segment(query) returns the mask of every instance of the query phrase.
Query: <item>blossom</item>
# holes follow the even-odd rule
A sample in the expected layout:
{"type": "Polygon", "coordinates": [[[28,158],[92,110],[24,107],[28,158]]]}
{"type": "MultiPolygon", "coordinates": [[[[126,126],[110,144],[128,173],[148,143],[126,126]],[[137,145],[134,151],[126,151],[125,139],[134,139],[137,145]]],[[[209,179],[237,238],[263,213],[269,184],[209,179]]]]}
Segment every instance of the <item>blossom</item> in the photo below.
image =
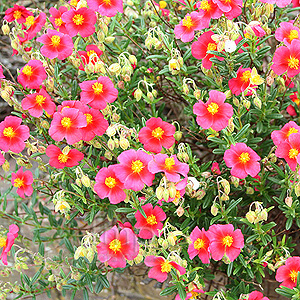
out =
{"type": "Polygon", "coordinates": [[[4,155],[0,152],[0,166],[4,164],[5,160],[5,159],[4,155]]]}
{"type": "Polygon", "coordinates": [[[160,172],[164,172],[167,179],[172,182],[176,182],[180,181],[180,174],[186,177],[189,171],[189,167],[188,164],[179,162],[179,161],[176,156],[177,155],[173,155],[172,154],[170,158],[167,154],[158,154],[154,156],[153,160],[150,161],[148,167],[150,172],[154,174],[160,172]]]}
{"type": "Polygon", "coordinates": [[[286,260],[285,265],[282,266],[278,268],[276,274],[275,278],[278,282],[282,282],[280,286],[284,286],[289,288],[292,289],[297,286],[297,279],[298,273],[300,270],[300,257],[298,256],[293,256],[295,257],[290,257],[286,260]]]}
{"type": "Polygon", "coordinates": [[[148,166],[149,163],[152,159],[151,155],[148,154],[141,150],[136,150],[131,149],[121,153],[118,157],[120,164],[116,166],[116,171],[120,179],[124,184],[125,189],[131,189],[135,191],[143,190],[145,183],[147,186],[151,186],[154,179],[154,175],[149,171],[148,166]]]}
{"type": "Polygon", "coordinates": [[[50,136],[56,141],[60,141],[66,138],[67,143],[71,145],[81,140],[82,138],[82,134],[80,128],[88,126],[87,125],[86,117],[85,117],[82,112],[75,108],[65,108],[60,112],[54,113],[52,122],[51,123],[49,131],[50,136]]]}
{"type": "Polygon", "coordinates": [[[0,238],[0,247],[3,247],[2,252],[0,256],[0,262],[2,259],[3,264],[6,265],[7,265],[7,256],[13,245],[15,240],[18,236],[19,227],[17,225],[13,224],[12,223],[9,227],[9,231],[7,234],[6,240],[5,238],[0,238]]]}
{"type": "Polygon", "coordinates": [[[87,0],[87,1],[89,8],[100,13],[103,16],[112,17],[116,15],[117,13],[118,12],[123,13],[123,1],[121,0],[87,0]]]}
{"type": "Polygon", "coordinates": [[[219,175],[221,174],[220,167],[219,169],[219,164],[217,162],[213,162],[212,164],[211,171],[216,174],[219,175]]]}
{"type": "Polygon", "coordinates": [[[288,139],[291,134],[300,132],[300,126],[297,125],[294,121],[290,121],[281,128],[281,130],[276,130],[271,133],[271,137],[273,141],[273,143],[277,146],[282,142],[288,142],[288,139]]]}
{"type": "Polygon", "coordinates": [[[206,234],[208,236],[210,243],[210,252],[213,259],[217,261],[222,259],[226,255],[230,262],[234,261],[238,256],[240,254],[241,250],[244,246],[244,238],[242,233],[240,229],[234,230],[233,224],[220,225],[222,224],[213,224],[209,229],[206,234]]]}
{"type": "Polygon", "coordinates": [[[213,19],[219,19],[223,13],[219,8],[218,5],[213,2],[213,0],[203,0],[197,2],[196,5],[199,11],[199,15],[201,16],[201,21],[202,29],[205,28],[209,28],[210,20],[213,19]]]}
{"type": "Polygon", "coordinates": [[[157,231],[163,229],[163,223],[160,221],[164,221],[166,219],[166,215],[162,208],[158,206],[153,207],[151,203],[142,206],[142,208],[146,215],[146,218],[142,215],[140,211],[135,212],[135,217],[137,221],[134,227],[138,229],[140,229],[140,231],[138,235],[140,238],[146,239],[150,239],[154,236],[160,236],[159,231],[157,231]]]}
{"type": "Polygon", "coordinates": [[[34,16],[30,16],[26,18],[25,26],[26,24],[28,27],[26,32],[27,36],[27,39],[30,40],[36,37],[37,33],[41,31],[46,22],[46,18],[47,18],[45,13],[41,12],[36,18],[34,16]]]}
{"type": "MultiPolygon", "coordinates": [[[[196,287],[193,283],[194,287],[194,288],[188,292],[187,292],[185,300],[192,299],[190,300],[197,299],[199,298],[197,297],[202,297],[198,294],[202,294],[206,293],[201,289],[198,289],[197,286],[196,287]]],[[[181,300],[180,296],[178,293],[175,298],[175,300],[181,300]]]]}
{"type": "Polygon", "coordinates": [[[298,74],[300,73],[300,40],[296,39],[292,39],[290,47],[282,46],[276,49],[276,50],[273,57],[273,64],[271,67],[274,72],[278,75],[280,75],[287,71],[288,78],[289,77],[293,77],[298,74]]]}
{"type": "Polygon", "coordinates": [[[64,6],[60,6],[59,9],[52,7],[49,10],[49,12],[52,16],[48,18],[54,27],[56,29],[60,32],[66,34],[68,34],[68,31],[67,31],[65,22],[63,22],[61,17],[63,13],[67,12],[68,11],[67,7],[64,6]]]}
{"type": "Polygon", "coordinates": [[[80,94],[80,99],[83,103],[88,104],[93,108],[98,109],[104,109],[107,105],[107,103],[113,103],[117,98],[118,94],[118,90],[114,86],[112,81],[106,76],[100,76],[97,80],[85,81],[79,84],[79,85],[82,90],[80,94]]]}
{"type": "Polygon", "coordinates": [[[78,53],[83,63],[80,64],[79,69],[83,71],[84,71],[84,67],[86,65],[89,65],[90,63],[93,65],[98,62],[100,57],[103,53],[96,45],[89,45],[86,47],[86,51],[78,51],[78,53]]]}
{"type": "Polygon", "coordinates": [[[33,13],[28,10],[23,6],[20,6],[16,4],[13,4],[15,5],[11,8],[9,8],[5,11],[5,15],[4,19],[8,22],[12,22],[15,20],[20,24],[25,23],[27,17],[29,16],[33,16],[33,13]]]}
{"type": "Polygon", "coordinates": [[[280,158],[284,158],[291,169],[292,171],[296,171],[297,161],[299,164],[300,160],[300,156],[298,159],[298,155],[300,152],[300,132],[298,132],[289,135],[287,141],[284,141],[279,144],[275,152],[275,155],[280,158]]]}
{"type": "Polygon", "coordinates": [[[29,139],[30,133],[29,128],[25,125],[21,125],[22,119],[18,117],[14,116],[7,116],[0,124],[0,149],[6,152],[10,150],[13,152],[18,153],[24,150],[25,146],[25,140],[29,139]]]}
{"type": "Polygon", "coordinates": [[[275,37],[278,41],[283,42],[284,42],[286,46],[290,46],[292,41],[292,40],[296,39],[299,40],[300,34],[300,29],[289,22],[281,22],[275,32],[275,37]]]}
{"type": "Polygon", "coordinates": [[[232,168],[230,172],[232,176],[234,176],[241,179],[246,178],[248,174],[253,177],[254,177],[259,173],[260,169],[260,163],[258,162],[260,158],[255,151],[254,151],[244,143],[237,143],[234,145],[232,144],[229,149],[226,150],[224,154],[224,160],[227,166],[228,167],[232,168]]]}
{"type": "MultiPolygon", "coordinates": [[[[242,68],[242,66],[240,66],[236,73],[237,74],[236,78],[231,78],[228,82],[229,88],[233,94],[238,96],[248,88],[250,87],[252,88],[256,88],[256,86],[255,86],[250,83],[251,75],[251,68],[242,68]]],[[[246,95],[248,96],[252,94],[252,91],[249,89],[246,95]]]]}
{"type": "Polygon", "coordinates": [[[215,57],[222,61],[225,58],[217,56],[213,54],[208,54],[207,51],[217,51],[217,43],[212,39],[212,35],[215,33],[211,31],[207,31],[199,36],[198,40],[194,42],[193,43],[191,47],[192,49],[192,55],[197,59],[202,59],[202,66],[206,69],[211,69],[212,65],[212,63],[209,58],[215,57]]]}
{"type": "Polygon", "coordinates": [[[49,163],[52,167],[59,169],[63,169],[65,167],[70,167],[77,166],[82,159],[84,158],[84,154],[79,151],[79,150],[75,149],[71,149],[67,146],[62,152],[60,148],[52,144],[47,147],[46,151],[46,155],[50,158],[49,163]]]}
{"type": "Polygon", "coordinates": [[[193,12],[191,13],[186,15],[183,20],[179,21],[181,22],[175,26],[174,30],[175,36],[177,39],[181,39],[182,42],[189,42],[193,40],[194,38],[194,31],[203,29],[203,26],[201,26],[201,17],[198,12],[193,12]]]}
{"type": "Polygon", "coordinates": [[[287,5],[291,4],[292,0],[260,0],[260,2],[264,3],[275,4],[279,7],[282,8],[286,7],[287,5]]]}
{"type": "Polygon", "coordinates": [[[248,296],[248,300],[270,300],[268,299],[270,298],[264,297],[262,293],[258,291],[255,291],[251,292],[248,296]]]}
{"type": "Polygon", "coordinates": [[[24,173],[23,171],[23,167],[21,167],[16,173],[12,173],[11,178],[11,182],[13,186],[17,188],[17,193],[21,198],[25,198],[25,195],[30,196],[32,195],[33,191],[32,185],[33,181],[33,177],[32,173],[28,170],[27,169],[24,173]]]}
{"type": "Polygon", "coordinates": [[[154,1],[153,0],[154,5],[158,7],[162,14],[162,16],[164,16],[168,18],[169,19],[170,10],[166,9],[167,5],[167,2],[165,1],[159,1],[159,3],[158,3],[154,1]]]}
{"type": "Polygon", "coordinates": [[[293,105],[289,105],[286,109],[287,112],[292,116],[297,116],[297,113],[295,109],[296,106],[298,111],[299,109],[300,101],[298,93],[298,91],[295,91],[294,93],[290,95],[290,97],[291,101],[295,103],[295,108],[293,105]]]}
{"type": "Polygon", "coordinates": [[[259,21],[252,21],[247,25],[250,27],[246,27],[246,30],[244,31],[245,37],[250,38],[253,34],[258,37],[263,37],[266,33],[264,29],[261,26],[259,21]]]}
{"type": "Polygon", "coordinates": [[[205,104],[201,100],[193,106],[193,111],[197,116],[196,121],[202,128],[206,129],[211,128],[216,131],[219,131],[227,127],[229,119],[233,116],[233,107],[228,103],[224,103],[226,99],[226,95],[222,92],[211,90],[209,93],[209,99],[205,104]]]}
{"type": "MultiPolygon", "coordinates": [[[[0,66],[0,79],[4,79],[5,77],[3,73],[3,69],[1,65],[0,66]]],[[[1,83],[0,85],[1,87],[1,83]]]]}
{"type": "Polygon", "coordinates": [[[68,32],[68,34],[72,37],[76,36],[78,33],[83,37],[87,37],[91,35],[95,32],[95,24],[97,20],[97,19],[96,15],[94,11],[85,7],[83,7],[77,10],[72,9],[62,14],[62,21],[66,23],[66,28],[68,32]]]}
{"type": "Polygon", "coordinates": [[[161,152],[163,146],[168,149],[175,143],[174,132],[175,134],[175,126],[163,121],[159,118],[151,117],[146,123],[146,127],[143,127],[139,132],[139,140],[144,146],[145,150],[157,153],[161,152]]]}
{"type": "Polygon", "coordinates": [[[109,199],[110,203],[115,204],[119,203],[125,200],[126,198],[126,194],[124,191],[124,185],[117,176],[118,172],[116,172],[116,168],[114,167],[117,165],[111,165],[107,167],[109,168],[104,167],[99,170],[97,174],[95,179],[96,183],[94,186],[94,189],[98,196],[102,199],[106,198],[107,197],[109,199]]]}
{"type": "Polygon", "coordinates": [[[37,39],[37,41],[44,44],[41,48],[40,50],[42,54],[46,57],[50,59],[56,58],[56,57],[61,60],[65,59],[71,55],[73,51],[73,47],[74,45],[72,41],[72,39],[68,34],[64,34],[55,30],[49,29],[48,29],[46,34],[43,35],[37,39]]]}
{"type": "Polygon", "coordinates": [[[207,264],[210,262],[210,253],[209,246],[210,242],[208,238],[204,229],[200,230],[197,225],[191,233],[190,238],[192,242],[189,246],[187,251],[189,255],[190,259],[192,259],[196,256],[198,255],[198,256],[202,262],[202,263],[207,264]]]}
{"type": "Polygon", "coordinates": [[[20,74],[17,78],[18,82],[25,88],[34,89],[38,89],[42,83],[47,77],[47,75],[44,67],[42,62],[38,60],[31,60],[20,70],[20,74]]]}
{"type": "Polygon", "coordinates": [[[131,229],[127,228],[122,229],[120,233],[115,225],[114,227],[109,230],[104,232],[100,237],[100,243],[97,245],[98,257],[101,262],[107,262],[111,267],[116,268],[124,268],[126,265],[126,260],[133,260],[138,255],[139,251],[139,246],[138,241],[136,236],[131,229]]]}
{"type": "Polygon", "coordinates": [[[241,8],[243,5],[243,1],[241,0],[213,0],[213,2],[217,4],[219,8],[224,14],[227,18],[231,20],[239,16],[242,12],[241,8]]]}
{"type": "Polygon", "coordinates": [[[40,91],[32,94],[27,95],[22,101],[21,103],[23,111],[24,110],[28,110],[30,114],[34,117],[38,117],[42,116],[44,110],[50,115],[51,115],[55,112],[56,108],[56,106],[52,100],[50,96],[46,91],[45,89],[41,89],[40,91]]]}
{"type": "Polygon", "coordinates": [[[149,278],[153,278],[160,282],[164,282],[167,279],[168,275],[171,271],[172,267],[179,271],[180,275],[186,274],[186,270],[178,264],[173,261],[169,261],[162,257],[158,257],[151,255],[152,256],[147,256],[144,261],[145,265],[149,267],[153,267],[149,270],[148,276],[149,278]]]}

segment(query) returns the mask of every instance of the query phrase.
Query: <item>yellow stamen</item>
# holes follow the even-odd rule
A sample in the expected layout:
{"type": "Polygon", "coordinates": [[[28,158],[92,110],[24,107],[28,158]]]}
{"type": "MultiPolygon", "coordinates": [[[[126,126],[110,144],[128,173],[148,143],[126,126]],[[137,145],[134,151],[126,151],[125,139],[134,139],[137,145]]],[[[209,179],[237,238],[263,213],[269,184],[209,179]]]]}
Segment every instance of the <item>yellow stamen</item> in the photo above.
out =
{"type": "Polygon", "coordinates": [[[233,237],[228,235],[226,236],[222,239],[223,245],[228,246],[226,247],[231,247],[231,246],[233,243],[233,237]]]}
{"type": "Polygon", "coordinates": [[[199,250],[205,247],[205,241],[202,239],[198,238],[194,243],[194,248],[197,250],[199,250]]]}
{"type": "Polygon", "coordinates": [[[297,30],[291,30],[288,37],[290,41],[290,42],[294,39],[295,39],[299,38],[299,34],[297,30]]]}
{"type": "Polygon", "coordinates": [[[286,137],[288,137],[293,133],[297,133],[298,131],[299,130],[293,127],[291,127],[286,135],[286,137]]]}
{"type": "Polygon", "coordinates": [[[3,247],[7,246],[6,245],[6,238],[1,237],[0,240],[0,248],[3,247]]]}
{"type": "Polygon", "coordinates": [[[36,103],[41,106],[45,103],[46,97],[45,97],[42,95],[37,95],[35,99],[36,103]]]}
{"type": "Polygon", "coordinates": [[[88,52],[87,50],[87,55],[88,57],[92,55],[92,54],[96,54],[97,53],[93,50],[89,50],[88,52]]]}
{"type": "Polygon", "coordinates": [[[111,5],[111,0],[103,0],[103,2],[107,5],[111,5]]]}
{"type": "Polygon", "coordinates": [[[107,177],[105,180],[105,185],[110,188],[111,188],[111,189],[115,187],[117,183],[115,179],[116,178],[111,177],[107,177]]]}
{"type": "Polygon", "coordinates": [[[55,18],[55,20],[54,21],[56,26],[60,27],[63,23],[62,19],[60,18],[55,18]]]}
{"type": "Polygon", "coordinates": [[[170,263],[168,260],[165,260],[161,265],[161,272],[165,273],[169,273],[171,270],[172,265],[170,263]]]}
{"type": "Polygon", "coordinates": [[[152,136],[155,138],[160,140],[162,137],[164,133],[164,130],[160,127],[158,127],[152,131],[152,136]]]}
{"type": "Polygon", "coordinates": [[[299,153],[300,152],[296,149],[293,148],[289,150],[288,157],[291,159],[295,159],[299,153]]]}
{"type": "Polygon", "coordinates": [[[72,19],[75,24],[78,25],[82,25],[84,23],[84,19],[83,15],[79,14],[76,14],[72,19]]]}
{"type": "Polygon", "coordinates": [[[63,117],[61,121],[61,125],[65,128],[69,129],[72,125],[72,123],[71,118],[67,117],[63,117]]]}
{"type": "Polygon", "coordinates": [[[60,163],[66,163],[68,161],[69,157],[68,155],[61,153],[60,155],[59,153],[58,160],[60,163]]]}
{"type": "Polygon", "coordinates": [[[175,161],[173,157],[169,158],[166,158],[165,161],[165,168],[170,171],[173,167],[175,165],[175,161]]]}
{"type": "Polygon", "coordinates": [[[168,4],[164,1],[159,1],[159,5],[160,9],[164,9],[167,5],[168,4]]]}
{"type": "Polygon", "coordinates": [[[79,1],[75,0],[71,0],[70,3],[70,5],[74,6],[78,6],[77,5],[79,1]]]}
{"type": "Polygon", "coordinates": [[[241,77],[241,80],[244,82],[248,82],[251,77],[251,71],[248,70],[244,72],[243,73],[241,77]]]}
{"type": "Polygon", "coordinates": [[[109,244],[109,249],[110,249],[115,252],[115,253],[120,251],[121,249],[121,241],[117,239],[112,240],[109,244]]]}
{"type": "Polygon", "coordinates": [[[153,214],[149,216],[148,216],[146,220],[146,221],[149,225],[153,225],[157,224],[157,222],[156,218],[153,214]]]}
{"type": "Polygon", "coordinates": [[[13,184],[15,187],[20,188],[20,187],[24,186],[24,180],[20,178],[16,178],[14,181],[14,184],[13,184]]]}
{"type": "Polygon", "coordinates": [[[207,51],[215,51],[217,49],[217,45],[214,43],[209,43],[207,47],[207,51]]]}
{"type": "Polygon", "coordinates": [[[211,10],[211,6],[209,2],[206,0],[202,0],[204,1],[201,1],[200,5],[200,9],[207,11],[211,10]]]}
{"type": "Polygon", "coordinates": [[[35,20],[34,16],[28,16],[26,19],[26,20],[25,24],[29,26],[31,26],[35,24],[35,20]]]}
{"type": "Polygon", "coordinates": [[[88,114],[85,114],[87,122],[87,125],[91,124],[93,121],[93,116],[92,115],[87,113],[88,114]]]}
{"type": "Polygon", "coordinates": [[[15,137],[16,133],[13,128],[14,127],[6,127],[5,129],[4,127],[3,134],[4,136],[10,138],[11,138],[15,137]]]}
{"type": "Polygon", "coordinates": [[[239,158],[240,163],[246,164],[250,159],[250,154],[247,152],[242,152],[239,157],[238,160],[239,158]]]}
{"type": "Polygon", "coordinates": [[[22,73],[30,77],[31,75],[32,77],[33,72],[33,68],[31,66],[28,65],[24,66],[24,67],[22,71],[22,73]]]}
{"type": "Polygon", "coordinates": [[[103,85],[101,83],[97,82],[96,82],[92,85],[92,89],[93,89],[95,94],[98,95],[102,93],[103,91],[103,85]]]}
{"type": "Polygon", "coordinates": [[[289,275],[291,279],[294,283],[296,283],[298,274],[298,271],[294,270],[292,270],[289,275]]]}
{"type": "Polygon", "coordinates": [[[61,39],[58,35],[53,35],[51,38],[51,45],[54,47],[58,47],[60,45],[61,39]]]}
{"type": "Polygon", "coordinates": [[[182,25],[188,28],[189,29],[194,26],[194,24],[192,18],[190,16],[186,16],[182,21],[182,25]]]}
{"type": "Polygon", "coordinates": [[[288,67],[292,69],[299,69],[299,59],[290,56],[290,58],[288,60],[288,67]]]}
{"type": "Polygon", "coordinates": [[[134,160],[136,161],[132,161],[131,165],[131,169],[133,172],[134,173],[139,173],[143,170],[144,166],[144,164],[139,160],[134,160]]]}
{"type": "Polygon", "coordinates": [[[13,16],[17,21],[20,17],[21,19],[22,13],[22,12],[18,10],[17,10],[15,11],[14,11],[13,16]]]}
{"type": "Polygon", "coordinates": [[[211,115],[216,115],[214,114],[218,113],[219,109],[219,105],[213,102],[212,102],[208,105],[207,110],[211,115]]]}

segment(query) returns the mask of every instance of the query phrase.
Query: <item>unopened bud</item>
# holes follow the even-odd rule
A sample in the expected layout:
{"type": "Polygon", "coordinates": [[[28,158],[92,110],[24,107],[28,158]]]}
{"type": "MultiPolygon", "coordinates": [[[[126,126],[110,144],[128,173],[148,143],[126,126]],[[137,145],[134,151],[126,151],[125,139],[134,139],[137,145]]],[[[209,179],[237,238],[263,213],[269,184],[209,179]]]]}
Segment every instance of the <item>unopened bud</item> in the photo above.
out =
{"type": "Polygon", "coordinates": [[[222,179],[220,182],[220,183],[224,189],[225,194],[227,194],[227,196],[230,192],[230,186],[229,182],[225,179],[222,179]]]}
{"type": "Polygon", "coordinates": [[[157,187],[156,192],[156,197],[159,199],[157,200],[161,200],[162,199],[164,195],[164,190],[165,190],[162,186],[158,186],[160,187],[157,187]]]}
{"type": "Polygon", "coordinates": [[[168,201],[169,197],[170,197],[169,192],[169,190],[168,189],[164,189],[163,195],[163,199],[166,201],[168,201]]]}
{"type": "Polygon", "coordinates": [[[119,75],[121,71],[121,67],[119,63],[116,63],[112,64],[109,68],[110,73],[112,73],[112,75],[119,75]]]}
{"type": "Polygon", "coordinates": [[[251,187],[247,187],[246,190],[246,194],[254,194],[254,189],[251,187]]]}
{"type": "Polygon", "coordinates": [[[198,89],[194,90],[194,94],[193,92],[195,98],[198,100],[201,98],[201,91],[198,89]]]}
{"type": "Polygon", "coordinates": [[[6,159],[3,165],[2,163],[2,169],[6,172],[8,172],[10,169],[10,165],[8,161],[6,159]]]}
{"type": "Polygon", "coordinates": [[[166,249],[168,248],[169,244],[167,240],[163,240],[162,245],[163,248],[166,249]]]}
{"type": "Polygon", "coordinates": [[[287,197],[285,198],[285,202],[288,207],[291,207],[293,202],[293,198],[289,196],[290,197],[287,197]]]}
{"type": "Polygon", "coordinates": [[[176,213],[178,217],[180,217],[184,214],[184,210],[181,206],[177,208],[176,213]]]}
{"type": "Polygon", "coordinates": [[[123,137],[121,137],[119,143],[120,147],[124,150],[128,149],[130,145],[129,141],[127,141],[129,140],[123,137]]]}
{"type": "Polygon", "coordinates": [[[215,203],[211,206],[211,213],[214,217],[215,216],[218,214],[218,208],[215,203]]]}
{"type": "Polygon", "coordinates": [[[249,222],[253,224],[255,222],[256,218],[256,213],[253,211],[249,211],[248,213],[247,211],[246,218],[249,222]]]}
{"type": "Polygon", "coordinates": [[[81,179],[82,184],[86,187],[90,187],[90,180],[88,176],[87,175],[83,175],[81,179]]]}
{"type": "Polygon", "coordinates": [[[82,185],[81,180],[78,178],[77,177],[75,181],[76,185],[78,185],[80,188],[82,185]]]}
{"type": "Polygon", "coordinates": [[[182,132],[180,131],[176,131],[174,135],[174,137],[176,141],[180,141],[180,140],[182,137],[182,132]]]}
{"type": "Polygon", "coordinates": [[[2,25],[2,31],[4,35],[8,35],[10,33],[10,29],[9,25],[5,23],[5,24],[2,25]]]}
{"type": "Polygon", "coordinates": [[[136,89],[134,93],[134,97],[138,102],[140,100],[143,94],[143,93],[140,89],[136,89]]]}
{"type": "Polygon", "coordinates": [[[176,195],[177,191],[174,185],[172,185],[169,189],[169,194],[170,198],[174,198],[176,195]]]}
{"type": "Polygon", "coordinates": [[[109,36],[105,38],[104,41],[108,44],[112,43],[115,39],[115,37],[111,36],[109,36]]]}
{"type": "Polygon", "coordinates": [[[300,182],[298,182],[295,186],[295,190],[294,188],[296,196],[299,197],[300,195],[300,182]]]}

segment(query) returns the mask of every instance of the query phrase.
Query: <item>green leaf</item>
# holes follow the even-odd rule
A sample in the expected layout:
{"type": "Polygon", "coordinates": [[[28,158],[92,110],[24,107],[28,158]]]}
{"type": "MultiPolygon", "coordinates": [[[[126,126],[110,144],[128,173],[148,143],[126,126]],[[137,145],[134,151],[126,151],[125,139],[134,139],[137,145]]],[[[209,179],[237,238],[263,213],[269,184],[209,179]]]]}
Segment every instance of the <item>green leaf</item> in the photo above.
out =
{"type": "Polygon", "coordinates": [[[68,238],[65,237],[63,240],[65,244],[67,249],[73,254],[74,254],[74,249],[68,238]]]}
{"type": "Polygon", "coordinates": [[[173,293],[177,290],[177,288],[174,284],[174,286],[171,286],[166,288],[160,292],[161,297],[162,296],[166,296],[169,295],[173,293]]]}

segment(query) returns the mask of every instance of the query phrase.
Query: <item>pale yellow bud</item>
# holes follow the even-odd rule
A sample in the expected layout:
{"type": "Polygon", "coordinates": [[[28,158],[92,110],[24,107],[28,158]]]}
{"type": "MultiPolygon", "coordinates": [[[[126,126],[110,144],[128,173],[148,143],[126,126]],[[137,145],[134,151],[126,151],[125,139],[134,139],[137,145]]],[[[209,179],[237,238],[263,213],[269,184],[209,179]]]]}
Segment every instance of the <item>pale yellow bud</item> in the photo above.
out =
{"type": "Polygon", "coordinates": [[[156,196],[158,199],[159,200],[163,199],[164,195],[164,190],[165,190],[162,186],[158,186],[160,187],[157,187],[156,192],[156,196]]]}
{"type": "Polygon", "coordinates": [[[174,185],[172,185],[169,189],[169,194],[170,198],[174,198],[176,195],[177,191],[174,185]]]}
{"type": "Polygon", "coordinates": [[[119,144],[122,149],[125,150],[129,148],[130,144],[128,140],[129,139],[127,139],[123,137],[121,137],[120,140],[119,144]]]}
{"type": "Polygon", "coordinates": [[[8,35],[10,32],[10,28],[8,24],[3,24],[2,27],[2,31],[4,35],[8,35]]]}
{"type": "Polygon", "coordinates": [[[220,183],[224,189],[225,194],[227,194],[227,196],[230,192],[230,186],[229,182],[225,179],[222,179],[220,182],[220,183]]]}
{"type": "Polygon", "coordinates": [[[246,215],[246,219],[251,223],[253,224],[255,222],[256,218],[256,213],[253,211],[249,211],[246,215]]]}
{"type": "Polygon", "coordinates": [[[218,208],[215,203],[211,206],[211,213],[214,217],[215,216],[217,215],[219,210],[218,209],[218,208]]]}
{"type": "Polygon", "coordinates": [[[184,214],[184,209],[180,206],[179,206],[176,211],[177,216],[180,217],[184,214]]]}
{"type": "Polygon", "coordinates": [[[90,187],[90,180],[88,176],[87,175],[83,175],[81,179],[82,184],[86,187],[90,187]]]}
{"type": "Polygon", "coordinates": [[[143,93],[140,89],[136,89],[134,93],[134,97],[138,102],[140,100],[143,94],[143,93]]]}
{"type": "Polygon", "coordinates": [[[182,137],[182,132],[180,131],[176,131],[174,135],[174,137],[176,141],[180,141],[180,140],[182,137]]]}
{"type": "Polygon", "coordinates": [[[289,207],[291,207],[293,202],[293,198],[291,197],[286,197],[285,200],[286,205],[289,207]]]}
{"type": "Polygon", "coordinates": [[[119,63],[115,63],[113,64],[109,67],[110,74],[111,73],[113,75],[119,75],[121,71],[121,67],[119,63]]]}

